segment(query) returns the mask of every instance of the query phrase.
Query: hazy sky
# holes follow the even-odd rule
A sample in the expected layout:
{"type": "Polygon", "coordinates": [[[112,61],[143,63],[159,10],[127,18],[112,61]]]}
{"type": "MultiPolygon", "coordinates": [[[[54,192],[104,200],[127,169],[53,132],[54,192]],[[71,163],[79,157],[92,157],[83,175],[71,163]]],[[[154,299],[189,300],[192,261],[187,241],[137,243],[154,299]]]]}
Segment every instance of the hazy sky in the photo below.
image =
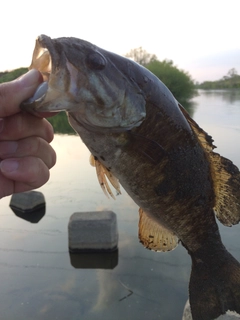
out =
{"type": "Polygon", "coordinates": [[[156,54],[160,60],[171,59],[179,68],[189,72],[195,81],[216,80],[227,74],[228,70],[235,67],[240,75],[240,56],[239,23],[240,1],[236,0],[225,1],[221,0],[174,0],[149,0],[145,1],[125,0],[117,1],[111,0],[69,0],[65,1],[43,0],[30,2],[29,0],[8,0],[1,3],[0,30],[1,47],[0,56],[0,71],[9,70],[30,64],[36,37],[41,34],[45,34],[53,38],[65,36],[72,36],[84,39],[110,51],[123,55],[132,49],[141,46],[150,53],[156,54]]]}

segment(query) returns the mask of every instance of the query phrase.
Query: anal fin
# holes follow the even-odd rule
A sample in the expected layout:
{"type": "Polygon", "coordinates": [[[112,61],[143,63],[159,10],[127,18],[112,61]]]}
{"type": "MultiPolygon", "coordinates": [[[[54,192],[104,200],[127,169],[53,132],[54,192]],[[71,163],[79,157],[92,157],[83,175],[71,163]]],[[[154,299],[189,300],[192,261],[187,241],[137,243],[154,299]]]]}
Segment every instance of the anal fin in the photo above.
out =
{"type": "Polygon", "coordinates": [[[178,239],[176,235],[164,227],[159,223],[152,219],[140,208],[139,211],[139,217],[140,215],[139,224],[139,239],[143,246],[151,250],[164,252],[172,250],[178,245],[178,239]]]}

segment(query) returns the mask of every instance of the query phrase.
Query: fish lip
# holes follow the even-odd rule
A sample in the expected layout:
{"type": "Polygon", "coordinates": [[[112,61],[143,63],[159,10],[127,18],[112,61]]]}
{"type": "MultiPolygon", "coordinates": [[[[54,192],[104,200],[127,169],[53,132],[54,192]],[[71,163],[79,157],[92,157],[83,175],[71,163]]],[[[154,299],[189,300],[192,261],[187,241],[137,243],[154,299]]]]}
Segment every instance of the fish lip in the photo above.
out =
{"type": "Polygon", "coordinates": [[[24,101],[20,104],[20,109],[24,111],[26,111],[34,115],[38,116],[38,113],[35,111],[38,109],[38,105],[43,101],[47,93],[48,86],[43,90],[45,91],[40,92],[40,95],[38,94],[39,88],[43,87],[43,85],[47,82],[42,82],[38,87],[33,96],[28,99],[24,101]]]}
{"type": "Polygon", "coordinates": [[[54,111],[44,110],[38,111],[38,106],[40,102],[44,100],[45,96],[45,95],[40,98],[40,99],[30,102],[25,101],[20,104],[20,109],[24,112],[30,113],[31,114],[39,118],[48,118],[53,116],[59,113],[61,111],[54,111]]]}

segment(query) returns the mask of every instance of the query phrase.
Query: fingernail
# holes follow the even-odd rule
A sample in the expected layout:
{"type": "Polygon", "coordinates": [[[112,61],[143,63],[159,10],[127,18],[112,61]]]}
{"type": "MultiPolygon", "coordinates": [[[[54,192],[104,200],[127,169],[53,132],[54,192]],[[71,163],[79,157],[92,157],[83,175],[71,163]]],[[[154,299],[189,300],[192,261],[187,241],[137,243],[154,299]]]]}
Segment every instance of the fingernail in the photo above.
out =
{"type": "Polygon", "coordinates": [[[2,118],[0,118],[0,134],[3,130],[4,126],[4,119],[2,118]]]}
{"type": "Polygon", "coordinates": [[[14,160],[4,159],[6,160],[2,160],[0,164],[0,168],[3,173],[10,173],[17,170],[19,166],[19,165],[18,161],[14,160]]]}
{"type": "Polygon", "coordinates": [[[32,69],[29,71],[18,79],[18,80],[22,82],[22,83],[25,87],[29,87],[39,83],[42,81],[42,77],[40,72],[39,71],[35,69],[32,69]]]}

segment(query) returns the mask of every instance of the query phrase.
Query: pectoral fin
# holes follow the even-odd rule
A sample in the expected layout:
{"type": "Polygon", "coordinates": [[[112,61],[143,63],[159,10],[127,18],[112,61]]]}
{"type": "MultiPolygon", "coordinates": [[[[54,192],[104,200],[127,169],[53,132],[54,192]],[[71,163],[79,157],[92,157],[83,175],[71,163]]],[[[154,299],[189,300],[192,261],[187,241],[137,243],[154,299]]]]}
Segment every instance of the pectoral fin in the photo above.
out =
{"type": "Polygon", "coordinates": [[[90,157],[90,164],[95,167],[96,167],[96,171],[99,183],[105,195],[109,198],[109,194],[114,200],[115,198],[113,194],[106,178],[108,178],[108,179],[112,185],[116,190],[119,193],[117,194],[121,194],[120,187],[120,185],[117,178],[99,161],[91,154],[90,157]]]}
{"type": "Polygon", "coordinates": [[[223,224],[229,226],[236,224],[240,221],[240,173],[238,168],[229,160],[212,151],[215,146],[212,144],[213,140],[204,130],[200,128],[194,120],[190,118],[190,117],[184,108],[179,104],[180,109],[197,137],[199,142],[206,152],[211,166],[211,171],[215,194],[215,201],[214,210],[219,221],[223,224]]]}
{"type": "Polygon", "coordinates": [[[139,211],[139,217],[140,215],[139,224],[139,239],[142,244],[148,249],[156,251],[160,251],[164,252],[172,250],[178,245],[178,239],[176,235],[161,225],[157,222],[153,220],[140,208],[139,211]]]}

